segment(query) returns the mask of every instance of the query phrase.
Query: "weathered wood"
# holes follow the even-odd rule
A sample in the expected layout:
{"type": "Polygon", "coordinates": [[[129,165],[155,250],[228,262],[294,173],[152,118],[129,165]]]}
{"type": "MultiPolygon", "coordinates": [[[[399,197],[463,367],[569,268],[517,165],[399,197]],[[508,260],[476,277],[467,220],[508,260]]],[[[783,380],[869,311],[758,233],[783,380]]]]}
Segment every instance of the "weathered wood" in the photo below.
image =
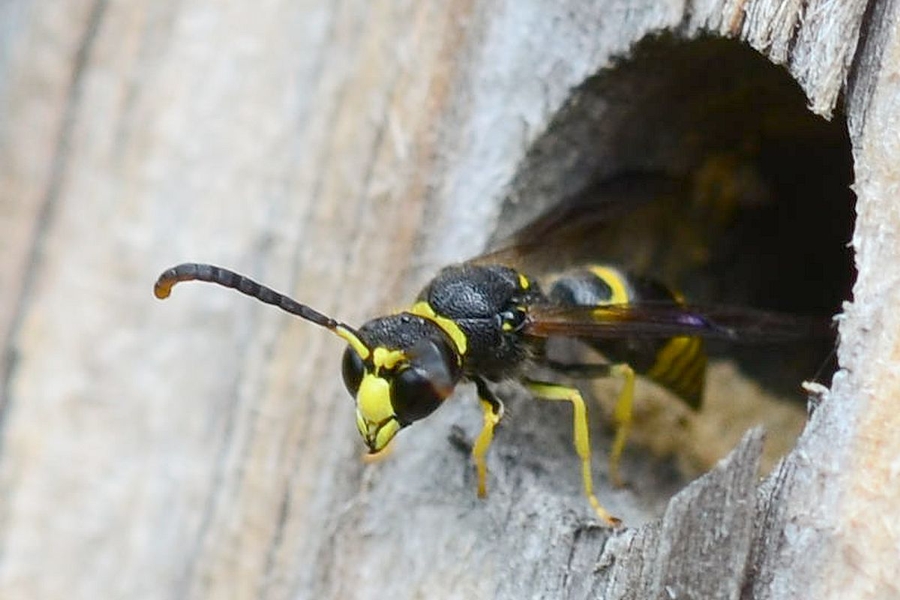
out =
{"type": "Polygon", "coordinates": [[[738,598],[745,580],[754,526],[756,481],[763,438],[761,430],[752,430],[732,454],[709,473],[680,492],[670,503],[660,521],[613,537],[607,542],[597,563],[607,568],[587,578],[591,587],[583,596],[573,594],[568,597],[636,598],[738,598]],[[702,515],[703,527],[698,527],[698,515],[702,515]],[[710,570],[723,576],[710,576],[710,570]]]}
{"type": "MultiPolygon", "coordinates": [[[[0,337],[4,344],[0,375],[0,598],[336,598],[575,597],[888,598],[896,595],[899,493],[896,479],[899,316],[897,179],[896,119],[900,111],[900,9],[897,2],[541,2],[275,2],[255,4],[17,0],[0,7],[0,337]],[[759,490],[750,510],[760,439],[754,432],[727,461],[665,505],[677,482],[668,464],[641,460],[638,447],[627,458],[632,489],[612,490],[600,476],[600,499],[630,527],[614,534],[596,527],[582,497],[566,409],[514,397],[490,458],[490,497],[476,500],[471,465],[450,434],[456,425],[469,440],[480,419],[469,392],[402,436],[387,461],[363,465],[350,403],[338,379],[341,343],[322,331],[217,289],[183,286],[163,305],[153,300],[149,286],[162,268],[190,258],[228,264],[351,323],[403,304],[438,266],[480,252],[495,231],[526,220],[541,202],[517,196],[529,151],[576,88],[642,39],[664,29],[689,39],[705,32],[744,40],[796,77],[816,112],[829,116],[843,94],[853,144],[858,218],[854,245],[860,275],[841,324],[841,372],[793,452],[759,490]]],[[[562,192],[552,181],[541,189],[547,198],[562,192]]]]}

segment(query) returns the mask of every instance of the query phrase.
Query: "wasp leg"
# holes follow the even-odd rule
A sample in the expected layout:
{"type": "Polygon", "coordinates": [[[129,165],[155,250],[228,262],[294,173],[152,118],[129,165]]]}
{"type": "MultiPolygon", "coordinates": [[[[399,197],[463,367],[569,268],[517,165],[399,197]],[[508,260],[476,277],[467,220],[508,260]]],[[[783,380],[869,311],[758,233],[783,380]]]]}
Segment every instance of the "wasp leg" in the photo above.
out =
{"type": "Polygon", "coordinates": [[[560,384],[527,380],[523,383],[536,397],[547,400],[560,400],[570,402],[573,406],[573,427],[575,448],[582,462],[582,472],[584,492],[598,516],[609,525],[614,526],[621,524],[620,520],[612,516],[599,502],[594,494],[591,467],[589,432],[585,402],[580,392],[575,388],[560,384]]]}
{"type": "Polygon", "coordinates": [[[610,476],[613,483],[616,487],[622,487],[623,483],[619,469],[619,462],[631,429],[635,381],[635,371],[627,364],[619,364],[612,367],[612,373],[624,377],[624,383],[617,400],[613,413],[616,431],[609,458],[610,476]]]}
{"type": "Polygon", "coordinates": [[[615,425],[615,435],[609,457],[610,477],[615,487],[623,487],[623,482],[619,469],[619,464],[626,442],[631,430],[635,381],[635,371],[627,364],[570,364],[553,361],[547,361],[547,365],[558,372],[575,377],[587,377],[594,378],[598,377],[619,376],[625,380],[616,402],[613,412],[613,418],[615,425]]]}
{"type": "Polygon", "coordinates": [[[487,475],[486,454],[492,441],[495,426],[499,423],[503,415],[503,404],[489,388],[484,380],[476,377],[472,379],[475,382],[484,417],[483,426],[472,448],[472,456],[476,466],[478,497],[482,498],[486,497],[486,481],[487,475]]]}

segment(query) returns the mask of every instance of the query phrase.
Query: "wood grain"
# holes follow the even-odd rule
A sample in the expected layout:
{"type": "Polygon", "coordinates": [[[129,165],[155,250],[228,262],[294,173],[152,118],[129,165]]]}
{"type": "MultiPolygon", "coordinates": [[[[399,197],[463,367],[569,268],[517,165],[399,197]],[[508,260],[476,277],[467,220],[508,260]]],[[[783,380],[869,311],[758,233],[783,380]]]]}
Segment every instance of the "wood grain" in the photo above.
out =
{"type": "Polygon", "coordinates": [[[896,212],[900,51],[898,2],[627,1],[427,2],[270,2],[15,0],[0,7],[0,370],[0,598],[555,598],[559,597],[888,598],[896,595],[897,417],[900,280],[896,274],[900,217],[896,212]],[[577,88],[642,39],[662,30],[687,38],[709,33],[744,40],[798,80],[813,111],[829,117],[844,98],[856,173],[858,281],[841,322],[841,372],[791,455],[759,489],[754,488],[761,435],[751,432],[729,459],[666,504],[681,483],[670,466],[629,449],[631,489],[612,490],[604,479],[600,415],[593,420],[600,499],[630,526],[616,533],[597,528],[582,497],[566,407],[539,405],[510,391],[509,414],[489,458],[489,498],[474,498],[474,475],[459,438],[470,439],[480,420],[470,391],[400,438],[392,455],[375,465],[361,462],[352,406],[338,379],[341,342],[311,326],[213,287],[180,285],[165,304],[152,299],[151,285],[161,269],[189,259],[230,265],[351,324],[404,305],[438,266],[479,253],[505,219],[519,219],[515,183],[532,147],[577,88]]]}

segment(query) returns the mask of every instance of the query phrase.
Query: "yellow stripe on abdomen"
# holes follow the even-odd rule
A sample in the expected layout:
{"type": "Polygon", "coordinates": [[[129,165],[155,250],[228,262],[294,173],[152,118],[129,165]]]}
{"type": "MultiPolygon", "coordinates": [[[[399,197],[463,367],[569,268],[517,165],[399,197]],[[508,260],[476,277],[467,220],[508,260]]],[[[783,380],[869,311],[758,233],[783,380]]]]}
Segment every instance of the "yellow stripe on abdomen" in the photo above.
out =
{"type": "Polygon", "coordinates": [[[630,295],[629,288],[622,273],[618,270],[611,267],[600,265],[593,265],[588,269],[592,273],[609,287],[611,291],[611,295],[609,299],[605,304],[626,304],[631,300],[630,295]]]}
{"type": "Polygon", "coordinates": [[[693,408],[699,407],[705,379],[706,365],[707,359],[701,337],[679,336],[671,339],[657,352],[655,361],[652,367],[646,371],[646,375],[656,382],[677,394],[693,408]]]}

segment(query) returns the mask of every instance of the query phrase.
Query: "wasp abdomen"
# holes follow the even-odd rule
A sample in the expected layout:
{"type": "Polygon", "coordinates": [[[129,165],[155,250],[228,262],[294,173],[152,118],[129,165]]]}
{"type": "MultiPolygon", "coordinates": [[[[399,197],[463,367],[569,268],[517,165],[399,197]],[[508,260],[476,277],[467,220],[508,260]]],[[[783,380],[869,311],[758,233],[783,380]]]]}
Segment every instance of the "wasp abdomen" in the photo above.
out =
{"type": "MultiPolygon", "coordinates": [[[[661,340],[640,338],[594,339],[584,341],[605,355],[610,361],[627,363],[637,372],[643,374],[674,393],[693,408],[698,408],[701,402],[705,377],[707,358],[702,338],[694,336],[678,336],[661,340]]],[[[549,291],[550,300],[564,306],[601,306],[669,302],[680,305],[681,298],[658,281],[634,276],[617,268],[605,265],[596,265],[565,273],[554,282],[549,291]]]]}

